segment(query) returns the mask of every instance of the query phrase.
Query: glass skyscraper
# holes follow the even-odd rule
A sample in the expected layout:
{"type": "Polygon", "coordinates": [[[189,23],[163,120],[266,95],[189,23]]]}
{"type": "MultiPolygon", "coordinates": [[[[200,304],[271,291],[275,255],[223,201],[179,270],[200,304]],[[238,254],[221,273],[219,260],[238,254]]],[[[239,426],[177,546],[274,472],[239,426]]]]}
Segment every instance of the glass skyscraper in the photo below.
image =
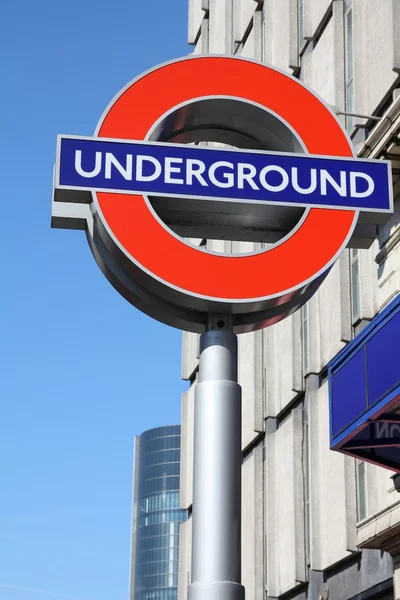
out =
{"type": "Polygon", "coordinates": [[[177,600],[179,540],[179,525],[186,517],[186,511],[180,509],[180,425],[155,428],[147,431],[135,439],[134,493],[133,506],[131,583],[130,600],[177,600]]]}

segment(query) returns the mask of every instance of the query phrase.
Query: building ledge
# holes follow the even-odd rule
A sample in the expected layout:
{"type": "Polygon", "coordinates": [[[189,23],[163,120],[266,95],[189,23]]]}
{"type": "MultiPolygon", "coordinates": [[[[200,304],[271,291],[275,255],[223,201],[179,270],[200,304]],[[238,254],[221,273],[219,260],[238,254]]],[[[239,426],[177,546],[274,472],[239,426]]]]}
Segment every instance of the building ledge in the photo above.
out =
{"type": "Polygon", "coordinates": [[[377,549],[386,551],[393,555],[400,554],[400,499],[397,502],[383,510],[378,512],[357,524],[357,546],[360,548],[377,549]]]}
{"type": "Polygon", "coordinates": [[[381,158],[383,153],[384,155],[388,147],[398,135],[400,124],[400,96],[390,107],[379,123],[374,129],[363,145],[358,150],[358,156],[364,158],[381,158]]]}
{"type": "Polygon", "coordinates": [[[376,256],[375,260],[378,265],[380,265],[387,259],[389,255],[400,243],[400,228],[396,226],[396,228],[390,236],[384,243],[381,247],[380,250],[376,256]]]}

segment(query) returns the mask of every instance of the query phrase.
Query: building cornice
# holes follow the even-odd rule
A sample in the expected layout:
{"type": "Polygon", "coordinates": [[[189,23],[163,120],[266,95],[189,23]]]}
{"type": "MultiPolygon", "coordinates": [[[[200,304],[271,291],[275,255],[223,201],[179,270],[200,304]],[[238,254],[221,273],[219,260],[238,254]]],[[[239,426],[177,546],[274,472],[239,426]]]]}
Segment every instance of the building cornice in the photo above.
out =
{"type": "Polygon", "coordinates": [[[384,242],[375,258],[376,264],[380,265],[386,260],[388,256],[400,243],[400,228],[397,228],[388,239],[384,242]]]}
{"type": "Polygon", "coordinates": [[[357,546],[360,548],[377,549],[388,552],[394,556],[400,554],[400,499],[396,503],[364,520],[357,524],[357,546]]]}
{"type": "Polygon", "coordinates": [[[400,129],[400,96],[392,105],[385,114],[380,122],[376,126],[370,135],[358,151],[358,156],[364,158],[380,158],[387,150],[387,148],[393,140],[397,136],[400,129]]]}

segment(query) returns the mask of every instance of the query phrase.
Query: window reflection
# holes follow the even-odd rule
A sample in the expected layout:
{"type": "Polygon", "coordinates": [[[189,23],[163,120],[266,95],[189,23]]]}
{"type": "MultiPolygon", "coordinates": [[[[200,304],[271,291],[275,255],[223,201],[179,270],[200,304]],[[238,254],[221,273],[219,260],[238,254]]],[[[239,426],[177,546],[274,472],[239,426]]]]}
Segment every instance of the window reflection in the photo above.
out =
{"type": "Polygon", "coordinates": [[[149,525],[161,523],[180,522],[184,521],[186,517],[186,511],[182,510],[177,510],[175,511],[164,511],[141,516],[139,520],[139,527],[145,527],[149,525]]]}
{"type": "Polygon", "coordinates": [[[171,492],[163,492],[156,494],[151,494],[140,501],[139,508],[140,514],[153,512],[163,510],[178,509],[180,505],[180,496],[179,491],[173,491],[171,492]]]}

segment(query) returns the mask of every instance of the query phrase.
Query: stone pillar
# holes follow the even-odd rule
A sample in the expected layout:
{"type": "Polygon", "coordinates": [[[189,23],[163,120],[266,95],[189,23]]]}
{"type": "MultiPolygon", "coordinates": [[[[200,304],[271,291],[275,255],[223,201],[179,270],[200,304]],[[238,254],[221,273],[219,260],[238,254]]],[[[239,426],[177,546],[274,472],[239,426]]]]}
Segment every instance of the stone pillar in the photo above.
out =
{"type": "Polygon", "coordinates": [[[394,528],[390,530],[391,536],[387,539],[384,540],[379,549],[389,552],[392,557],[393,563],[393,596],[394,600],[400,600],[400,532],[398,528],[394,528]]]}
{"type": "Polygon", "coordinates": [[[397,554],[393,556],[393,582],[394,596],[394,600],[400,600],[400,554],[397,554]]]}

